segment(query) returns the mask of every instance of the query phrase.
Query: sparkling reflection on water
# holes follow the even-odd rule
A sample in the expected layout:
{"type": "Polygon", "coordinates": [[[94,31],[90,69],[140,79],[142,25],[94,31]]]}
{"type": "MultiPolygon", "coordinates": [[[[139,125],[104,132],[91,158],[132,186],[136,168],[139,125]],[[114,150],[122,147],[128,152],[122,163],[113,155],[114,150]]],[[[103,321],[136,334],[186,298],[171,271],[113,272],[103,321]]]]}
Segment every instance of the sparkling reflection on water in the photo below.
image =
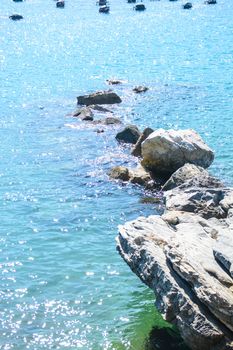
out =
{"type": "MultiPolygon", "coordinates": [[[[0,203],[1,214],[0,259],[1,300],[0,319],[0,346],[3,350],[40,349],[100,349],[135,350],[150,349],[151,342],[147,339],[152,327],[165,326],[153,305],[154,296],[129,270],[116,252],[114,238],[117,233],[117,225],[141,215],[146,215],[159,211],[154,205],[143,204],[140,200],[143,193],[141,189],[130,185],[124,186],[109,181],[107,172],[114,164],[133,165],[136,160],[129,155],[129,149],[120,147],[114,137],[118,127],[104,127],[104,133],[98,134],[95,125],[83,124],[69,115],[75,108],[77,94],[106,88],[105,80],[114,76],[128,82],[116,88],[123,100],[123,104],[112,109],[125,123],[135,123],[141,127],[195,128],[216,152],[216,158],[211,170],[232,185],[232,83],[230,74],[232,66],[231,36],[232,30],[232,5],[223,0],[216,6],[210,7],[197,0],[192,11],[182,11],[180,2],[146,2],[147,10],[142,14],[135,13],[125,0],[111,0],[111,15],[100,16],[94,1],[67,0],[65,10],[56,9],[54,1],[28,0],[22,3],[1,0],[0,7],[1,24],[0,51],[1,106],[0,203]],[[151,89],[145,94],[137,96],[132,93],[132,86],[145,83],[151,89]],[[17,23],[9,20],[8,15],[19,12],[25,19],[17,23]]],[[[151,335],[156,346],[172,348],[173,341],[166,335],[169,344],[164,344],[164,334],[157,331],[151,335]]]]}

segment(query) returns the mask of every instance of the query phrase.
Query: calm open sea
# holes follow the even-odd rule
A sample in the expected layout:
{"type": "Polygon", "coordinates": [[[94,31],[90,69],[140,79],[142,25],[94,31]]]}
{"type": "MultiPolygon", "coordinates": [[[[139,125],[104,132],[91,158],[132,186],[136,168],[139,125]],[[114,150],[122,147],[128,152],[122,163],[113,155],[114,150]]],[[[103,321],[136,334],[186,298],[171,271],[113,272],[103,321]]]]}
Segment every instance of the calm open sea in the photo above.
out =
{"type": "Polygon", "coordinates": [[[135,277],[116,252],[114,239],[117,234],[117,225],[138,216],[157,212],[155,206],[141,204],[142,189],[128,185],[123,187],[109,180],[106,172],[115,164],[134,164],[135,160],[129,156],[129,150],[121,148],[114,139],[116,128],[109,127],[101,134],[96,133],[96,126],[83,123],[69,116],[76,106],[76,96],[107,87],[105,80],[113,77],[123,79],[128,82],[115,90],[122,96],[123,103],[113,109],[124,123],[135,123],[142,128],[148,126],[155,128],[195,128],[217,153],[211,171],[232,186],[233,180],[233,83],[232,78],[233,56],[232,36],[233,32],[233,7],[231,1],[221,0],[214,6],[204,5],[202,0],[195,0],[193,9],[187,12],[181,8],[181,1],[145,1],[146,12],[137,14],[125,0],[111,0],[109,15],[100,14],[94,0],[67,0],[65,9],[57,9],[53,0],[27,0],[21,4],[9,0],[0,0],[0,133],[1,141],[0,166],[0,350],[78,349],[93,350],[140,350],[149,348],[146,339],[153,326],[166,326],[154,308],[152,292],[135,277]],[[132,86],[144,83],[151,88],[146,94],[135,96],[132,92],[132,86]],[[23,21],[13,22],[7,17],[16,12],[24,16],[23,21]]]}

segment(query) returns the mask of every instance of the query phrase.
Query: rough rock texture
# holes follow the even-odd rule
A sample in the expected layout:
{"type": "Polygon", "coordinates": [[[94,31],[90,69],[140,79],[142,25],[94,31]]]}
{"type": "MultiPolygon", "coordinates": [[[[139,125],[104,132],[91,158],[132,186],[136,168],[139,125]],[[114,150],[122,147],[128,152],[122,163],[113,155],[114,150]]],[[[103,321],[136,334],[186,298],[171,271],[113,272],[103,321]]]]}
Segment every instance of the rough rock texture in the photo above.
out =
{"type": "Polygon", "coordinates": [[[136,143],[141,135],[141,133],[136,125],[127,125],[124,129],[118,132],[116,136],[116,139],[120,142],[135,144],[137,144],[136,143]]]}
{"type": "Polygon", "coordinates": [[[195,131],[191,130],[170,130],[158,129],[148,136],[146,140],[142,144],[142,165],[155,172],[171,174],[186,163],[194,164],[206,168],[210,166],[214,158],[213,151],[209,148],[195,131]]]}
{"type": "Polygon", "coordinates": [[[232,242],[233,228],[231,227],[233,220],[221,222],[216,219],[206,220],[196,214],[172,211],[167,213],[161,217],[153,216],[146,218],[141,217],[120,227],[117,242],[117,247],[121,255],[131,268],[141,279],[145,283],[154,290],[156,297],[156,306],[166,320],[176,324],[183,338],[192,350],[220,350],[233,349],[233,335],[232,331],[233,325],[233,280],[226,271],[218,261],[223,256],[227,267],[232,259],[233,250],[228,249],[224,243],[227,238],[232,242]]]}
{"type": "Polygon", "coordinates": [[[141,157],[141,145],[142,143],[154,130],[148,127],[144,129],[142,133],[134,147],[131,153],[133,155],[137,157],[141,157]]]}
{"type": "Polygon", "coordinates": [[[195,187],[191,187],[183,188],[181,186],[172,190],[165,192],[165,196],[166,208],[169,210],[176,210],[197,213],[202,216],[206,218],[216,217],[217,218],[226,218],[227,214],[227,211],[224,206],[224,199],[228,194],[229,190],[225,188],[217,188],[195,187]]]}
{"type": "Polygon", "coordinates": [[[180,168],[175,172],[174,172],[162,188],[165,191],[170,190],[174,188],[183,184],[188,180],[192,180],[193,178],[198,176],[204,173],[207,177],[209,175],[208,171],[207,171],[203,168],[196,166],[193,164],[186,163],[185,165],[180,168]]]}
{"type": "Polygon", "coordinates": [[[122,102],[121,98],[114,92],[111,90],[107,90],[109,91],[99,91],[92,94],[80,96],[77,97],[77,103],[80,105],[87,105],[87,106],[91,105],[100,104],[100,105],[105,104],[113,104],[122,102]]]}

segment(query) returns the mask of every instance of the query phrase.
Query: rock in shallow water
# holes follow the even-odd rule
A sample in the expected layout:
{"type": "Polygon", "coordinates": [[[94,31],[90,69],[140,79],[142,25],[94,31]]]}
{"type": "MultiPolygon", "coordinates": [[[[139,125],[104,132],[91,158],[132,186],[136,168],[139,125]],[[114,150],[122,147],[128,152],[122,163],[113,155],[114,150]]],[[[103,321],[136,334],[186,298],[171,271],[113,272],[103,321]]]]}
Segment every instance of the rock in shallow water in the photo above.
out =
{"type": "Polygon", "coordinates": [[[210,166],[214,158],[214,152],[208,147],[197,133],[191,129],[187,130],[170,130],[158,129],[148,136],[146,140],[142,144],[142,165],[153,171],[167,174],[171,174],[184,165],[184,164],[189,163],[197,165],[206,168],[210,166]]]}
{"type": "Polygon", "coordinates": [[[109,91],[99,91],[92,94],[80,96],[77,97],[77,103],[80,105],[87,105],[87,106],[91,105],[100,104],[98,105],[107,104],[113,104],[122,102],[121,98],[114,92],[111,90],[107,90],[109,91]]]}
{"type": "Polygon", "coordinates": [[[129,143],[133,144],[137,144],[136,143],[141,135],[141,133],[136,125],[127,125],[126,127],[117,133],[116,138],[119,142],[129,143]]]}

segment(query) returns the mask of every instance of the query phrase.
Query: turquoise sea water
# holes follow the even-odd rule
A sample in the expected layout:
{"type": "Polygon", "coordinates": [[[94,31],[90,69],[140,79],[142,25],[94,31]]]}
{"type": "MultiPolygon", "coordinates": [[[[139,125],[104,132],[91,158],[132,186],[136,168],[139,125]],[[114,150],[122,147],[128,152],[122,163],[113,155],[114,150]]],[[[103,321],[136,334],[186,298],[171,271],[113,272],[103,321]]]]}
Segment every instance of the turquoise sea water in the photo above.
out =
{"type": "Polygon", "coordinates": [[[153,326],[164,325],[153,305],[154,295],[134,276],[115,250],[115,239],[118,225],[137,216],[155,213],[158,208],[140,203],[143,190],[133,186],[123,186],[108,180],[107,171],[115,164],[134,164],[135,160],[129,156],[129,150],[120,147],[114,139],[116,129],[108,126],[102,134],[96,134],[96,126],[82,123],[68,115],[76,108],[76,95],[106,88],[105,80],[115,77],[128,82],[115,89],[122,97],[123,103],[113,111],[126,123],[135,123],[141,127],[195,128],[216,152],[215,161],[211,168],[212,173],[224,179],[231,186],[233,182],[232,158],[233,142],[232,104],[233,100],[232,65],[233,57],[232,38],[233,26],[232,21],[233,11],[232,4],[226,0],[219,0],[217,6],[205,6],[202,1],[195,0],[193,10],[182,11],[181,1],[145,1],[147,11],[137,14],[125,0],[110,0],[111,14],[100,15],[94,0],[67,0],[65,9],[57,9],[53,0],[27,0],[22,3],[0,0],[0,122],[1,142],[0,165],[0,208],[1,212],[0,241],[0,349],[7,350],[76,349],[141,350],[147,347],[146,340],[153,326]],[[146,94],[137,96],[132,93],[132,86],[144,83],[151,88],[146,94]],[[25,19],[15,23],[7,18],[13,13],[21,13],[25,19]]]}

